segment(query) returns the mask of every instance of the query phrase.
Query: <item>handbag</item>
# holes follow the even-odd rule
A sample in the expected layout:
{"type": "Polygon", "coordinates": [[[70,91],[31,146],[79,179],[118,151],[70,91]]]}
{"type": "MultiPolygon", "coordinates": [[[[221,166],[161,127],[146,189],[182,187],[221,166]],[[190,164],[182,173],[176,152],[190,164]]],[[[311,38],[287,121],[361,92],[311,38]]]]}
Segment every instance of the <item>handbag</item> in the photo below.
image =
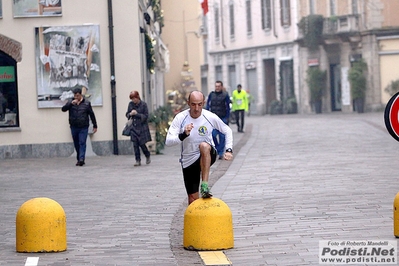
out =
{"type": "Polygon", "coordinates": [[[122,132],[122,135],[126,136],[130,136],[130,133],[133,126],[133,119],[129,119],[125,125],[125,126],[122,132]]]}

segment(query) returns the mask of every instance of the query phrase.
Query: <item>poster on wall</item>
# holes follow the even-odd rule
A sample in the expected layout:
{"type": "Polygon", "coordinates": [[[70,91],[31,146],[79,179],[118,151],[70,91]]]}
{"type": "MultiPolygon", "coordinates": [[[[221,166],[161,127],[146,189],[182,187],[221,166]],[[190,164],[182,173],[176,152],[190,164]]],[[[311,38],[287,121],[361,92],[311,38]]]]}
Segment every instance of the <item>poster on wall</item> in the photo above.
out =
{"type": "Polygon", "coordinates": [[[48,16],[62,16],[62,5],[61,0],[13,0],[13,11],[14,17],[27,17],[48,16]]]}
{"type": "Polygon", "coordinates": [[[93,106],[102,106],[102,99],[100,59],[100,46],[99,25],[83,25],[81,26],[72,26],[38,27],[35,28],[36,58],[36,68],[38,103],[38,108],[45,108],[60,107],[64,105],[66,100],[73,97],[72,89],[76,88],[82,88],[82,93],[91,102],[93,106]]]}
{"type": "Polygon", "coordinates": [[[0,0],[0,18],[2,18],[2,0],[0,0]]]}

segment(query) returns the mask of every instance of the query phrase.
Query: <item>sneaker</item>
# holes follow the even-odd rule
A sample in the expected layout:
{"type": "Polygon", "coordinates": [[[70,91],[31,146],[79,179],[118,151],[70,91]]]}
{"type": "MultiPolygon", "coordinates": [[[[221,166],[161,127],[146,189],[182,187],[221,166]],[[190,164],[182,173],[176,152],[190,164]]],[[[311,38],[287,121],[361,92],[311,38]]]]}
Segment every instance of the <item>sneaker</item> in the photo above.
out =
{"type": "Polygon", "coordinates": [[[146,164],[150,164],[151,162],[150,156],[146,157],[146,164]]]}
{"type": "Polygon", "coordinates": [[[208,198],[212,197],[212,195],[208,187],[208,184],[206,183],[202,183],[201,185],[200,194],[201,192],[201,197],[204,198],[208,198]]]}
{"type": "Polygon", "coordinates": [[[136,166],[141,166],[141,162],[139,161],[135,161],[137,162],[133,165],[136,166]]]}

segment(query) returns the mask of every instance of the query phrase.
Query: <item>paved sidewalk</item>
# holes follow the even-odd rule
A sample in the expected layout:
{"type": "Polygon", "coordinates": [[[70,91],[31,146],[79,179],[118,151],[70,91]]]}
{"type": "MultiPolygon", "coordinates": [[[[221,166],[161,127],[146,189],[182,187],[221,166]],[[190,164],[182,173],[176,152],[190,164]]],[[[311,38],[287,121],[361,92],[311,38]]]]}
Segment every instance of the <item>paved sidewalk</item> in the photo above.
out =
{"type": "MultiPolygon", "coordinates": [[[[212,167],[211,181],[213,194],[227,203],[233,214],[235,248],[224,251],[234,265],[318,265],[318,240],[363,240],[370,239],[395,240],[393,235],[392,202],[398,191],[396,161],[399,155],[398,144],[385,130],[382,113],[350,114],[335,113],[315,115],[252,116],[246,119],[246,134],[235,133],[235,158],[233,162],[219,161],[212,167]]],[[[203,265],[197,252],[183,250],[182,245],[182,220],[187,201],[178,160],[179,156],[179,147],[165,148],[164,155],[153,155],[151,164],[133,168],[134,156],[89,157],[84,167],[76,167],[74,158],[7,160],[0,161],[0,265],[15,266],[24,264],[27,257],[40,257],[39,265],[203,265]],[[67,216],[67,230],[68,250],[64,252],[27,254],[15,252],[15,215],[22,203],[34,197],[49,197],[62,204],[67,216]]],[[[236,133],[236,125],[231,127],[236,133]]]]}
{"type": "MultiPolygon", "coordinates": [[[[172,221],[179,209],[187,207],[187,200],[179,161],[180,155],[180,146],[164,148],[163,155],[153,155],[151,164],[133,168],[134,156],[87,157],[85,167],[75,167],[76,158],[25,159],[4,160],[0,161],[0,240],[0,265],[14,266],[24,265],[27,257],[40,257],[39,265],[177,265],[177,251],[172,251],[170,239],[172,221]],[[67,252],[28,254],[15,252],[15,222],[16,214],[21,205],[28,200],[37,197],[48,197],[58,202],[64,209],[67,219],[67,252]]],[[[182,239],[178,239],[178,249],[184,253],[180,256],[190,255],[196,263],[201,263],[201,259],[196,252],[186,252],[182,246],[182,239]]],[[[234,133],[235,144],[243,138],[243,134],[234,133]]],[[[212,168],[213,172],[222,161],[218,160],[212,168]]]]}
{"type": "Polygon", "coordinates": [[[395,240],[393,233],[393,200],[399,190],[397,165],[395,161],[399,154],[398,143],[386,132],[382,112],[371,114],[328,114],[308,116],[265,117],[262,121],[258,120],[253,121],[254,128],[251,137],[223,178],[219,180],[212,191],[229,205],[233,214],[235,241],[235,248],[225,252],[234,265],[318,265],[318,240],[395,240]]]}

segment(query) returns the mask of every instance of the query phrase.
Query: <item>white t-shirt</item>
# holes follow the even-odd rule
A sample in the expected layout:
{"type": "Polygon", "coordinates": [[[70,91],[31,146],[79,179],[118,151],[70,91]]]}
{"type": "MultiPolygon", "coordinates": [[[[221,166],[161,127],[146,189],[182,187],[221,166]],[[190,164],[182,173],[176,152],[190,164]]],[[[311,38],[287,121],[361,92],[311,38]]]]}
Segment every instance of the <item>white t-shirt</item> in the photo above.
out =
{"type": "Polygon", "coordinates": [[[208,143],[212,146],[215,146],[213,141],[212,134],[213,129],[216,129],[226,135],[226,140],[225,149],[232,148],[233,138],[232,130],[218,116],[211,112],[204,109],[202,110],[202,114],[197,118],[190,117],[189,108],[177,114],[173,120],[168,132],[165,142],[166,146],[173,146],[178,144],[182,144],[181,157],[180,161],[184,169],[194,163],[200,157],[199,145],[202,141],[208,143]],[[179,138],[179,134],[184,132],[184,127],[193,122],[193,128],[189,136],[182,141],[179,138]]]}

